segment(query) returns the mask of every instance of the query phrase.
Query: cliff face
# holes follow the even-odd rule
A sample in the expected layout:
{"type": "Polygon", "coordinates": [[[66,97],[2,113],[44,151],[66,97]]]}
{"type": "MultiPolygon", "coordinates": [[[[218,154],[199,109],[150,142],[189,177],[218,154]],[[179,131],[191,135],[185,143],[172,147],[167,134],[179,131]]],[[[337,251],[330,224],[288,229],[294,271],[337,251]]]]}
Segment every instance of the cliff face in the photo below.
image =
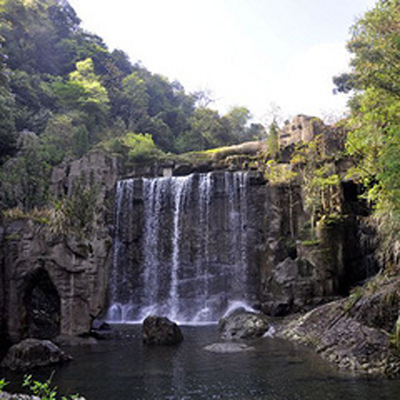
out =
{"type": "Polygon", "coordinates": [[[364,230],[363,217],[356,215],[348,215],[333,221],[327,221],[318,227],[315,239],[311,240],[305,231],[309,229],[309,217],[303,207],[303,194],[301,186],[291,185],[269,186],[265,207],[265,223],[266,229],[265,256],[261,265],[261,275],[260,298],[262,310],[267,314],[279,316],[307,309],[335,298],[342,295],[346,295],[351,287],[375,273],[375,264],[371,257],[372,249],[361,240],[364,230]]]}
{"type": "MultiPolygon", "coordinates": [[[[76,335],[89,332],[92,320],[106,311],[114,227],[115,185],[120,176],[117,160],[100,152],[94,152],[76,161],[54,169],[52,179],[52,190],[56,199],[75,196],[89,188],[95,188],[96,196],[93,201],[94,214],[90,231],[84,225],[85,235],[80,235],[75,232],[61,233],[46,224],[27,219],[8,221],[0,235],[2,239],[0,293],[1,323],[2,337],[8,336],[14,343],[26,337],[51,337],[61,334],[76,335]]],[[[249,219],[243,228],[246,232],[250,289],[247,298],[269,315],[282,315],[309,308],[346,293],[350,286],[368,275],[358,237],[361,225],[357,215],[320,227],[318,241],[309,242],[303,233],[309,217],[304,210],[302,187],[294,184],[270,185],[258,172],[250,172],[246,203],[249,219]]],[[[138,265],[143,256],[143,247],[139,245],[144,227],[142,217],[147,199],[140,179],[136,182],[133,215],[122,218],[127,227],[131,225],[130,252],[128,256],[133,266],[138,265]]],[[[221,220],[226,215],[224,171],[214,173],[216,190],[209,213],[211,237],[222,237],[226,241],[234,234],[229,219],[221,220]],[[216,232],[212,221],[220,220],[225,230],[216,232]],[[218,191],[218,181],[222,186],[218,191]]],[[[215,260],[215,268],[228,257],[228,247],[218,248],[212,238],[208,250],[210,259],[215,260]]],[[[181,209],[190,220],[197,221],[196,209],[200,209],[199,192],[190,201],[194,210],[181,209]]],[[[202,259],[201,248],[187,249],[186,263],[202,259]]],[[[180,240],[185,241],[195,231],[189,227],[180,240]]],[[[77,211],[83,211],[80,203],[76,203],[77,211]]],[[[171,235],[171,225],[163,231],[171,235]]]]}
{"type": "Polygon", "coordinates": [[[117,178],[117,166],[115,160],[101,153],[94,153],[63,167],[56,168],[53,174],[53,192],[56,198],[64,194],[72,195],[75,182],[80,181],[79,191],[90,187],[96,187],[96,192],[92,229],[83,237],[79,232],[64,234],[47,223],[37,222],[29,218],[6,221],[2,243],[2,279],[3,289],[0,293],[0,306],[2,306],[3,331],[12,342],[17,342],[26,337],[50,338],[61,334],[76,335],[87,333],[90,329],[92,320],[101,313],[105,306],[112,241],[110,229],[112,222],[112,209],[106,207],[113,195],[114,185],[117,178]]]}

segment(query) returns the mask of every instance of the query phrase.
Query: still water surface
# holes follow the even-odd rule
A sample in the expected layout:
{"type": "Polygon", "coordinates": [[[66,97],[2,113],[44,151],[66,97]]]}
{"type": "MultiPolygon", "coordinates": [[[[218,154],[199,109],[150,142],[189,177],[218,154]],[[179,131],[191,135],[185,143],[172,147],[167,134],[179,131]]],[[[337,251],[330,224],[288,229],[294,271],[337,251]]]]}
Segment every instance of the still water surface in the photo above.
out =
{"type": "MultiPolygon", "coordinates": [[[[193,399],[278,400],[359,400],[398,399],[400,395],[400,381],[372,380],[338,372],[310,351],[278,339],[262,338],[251,342],[257,351],[231,354],[216,354],[205,351],[202,347],[217,341],[216,326],[192,327],[183,327],[185,341],[177,347],[146,347],[141,344],[140,326],[119,327],[122,331],[122,338],[101,342],[97,345],[69,348],[68,352],[73,355],[74,361],[55,370],[54,383],[58,386],[61,393],[79,392],[89,400],[142,400],[152,399],[189,400],[193,399]]],[[[41,369],[34,377],[47,378],[53,369],[41,369]]]]}

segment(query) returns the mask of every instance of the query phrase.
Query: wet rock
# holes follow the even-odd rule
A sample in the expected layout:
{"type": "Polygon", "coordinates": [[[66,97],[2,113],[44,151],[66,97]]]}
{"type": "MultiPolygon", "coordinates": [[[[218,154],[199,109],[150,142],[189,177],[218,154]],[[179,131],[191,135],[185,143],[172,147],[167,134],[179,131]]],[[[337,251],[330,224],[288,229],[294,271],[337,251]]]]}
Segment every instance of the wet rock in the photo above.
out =
{"type": "Polygon", "coordinates": [[[246,311],[241,309],[235,311],[226,317],[222,318],[219,323],[219,331],[221,339],[225,340],[246,339],[254,338],[262,336],[269,328],[268,318],[264,315],[246,311]]]}
{"type": "Polygon", "coordinates": [[[143,325],[142,333],[143,343],[151,345],[172,345],[177,344],[183,341],[183,335],[180,329],[177,324],[169,320],[168,318],[159,316],[149,316],[144,320],[143,325]]]}
{"type": "Polygon", "coordinates": [[[36,396],[32,396],[23,394],[12,394],[5,392],[0,392],[1,400],[40,400],[40,398],[36,396]]]}
{"type": "Polygon", "coordinates": [[[208,345],[204,347],[204,350],[215,353],[224,353],[222,354],[231,353],[235,353],[239,352],[252,351],[256,349],[243,343],[224,342],[222,343],[216,343],[208,345]]]}
{"type": "Polygon", "coordinates": [[[92,325],[92,329],[91,330],[90,335],[96,339],[101,340],[109,340],[117,336],[117,334],[116,333],[108,323],[99,321],[94,321],[92,325]]]}
{"type": "Polygon", "coordinates": [[[26,339],[21,342],[11,347],[2,362],[0,366],[14,370],[25,370],[37,367],[50,365],[70,361],[72,358],[64,352],[52,342],[48,340],[30,339],[26,339]]]}

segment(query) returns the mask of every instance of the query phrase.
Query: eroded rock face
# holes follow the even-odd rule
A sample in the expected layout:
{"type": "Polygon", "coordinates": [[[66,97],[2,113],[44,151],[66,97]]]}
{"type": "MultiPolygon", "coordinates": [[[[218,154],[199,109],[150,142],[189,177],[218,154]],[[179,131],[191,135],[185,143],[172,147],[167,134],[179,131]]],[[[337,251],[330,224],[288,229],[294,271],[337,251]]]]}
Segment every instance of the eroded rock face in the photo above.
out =
{"type": "Polygon", "coordinates": [[[112,246],[112,219],[113,211],[112,200],[114,188],[118,175],[117,166],[114,159],[100,152],[94,152],[69,164],[56,167],[54,171],[52,189],[56,199],[72,195],[77,181],[84,185],[96,187],[97,194],[92,229],[88,235],[55,233],[51,226],[28,219],[6,221],[2,235],[2,256],[0,286],[0,307],[4,337],[8,337],[12,343],[16,343],[27,337],[47,339],[60,335],[78,335],[90,332],[92,320],[104,310],[107,297],[108,277],[112,246]]]}
{"type": "Polygon", "coordinates": [[[26,339],[17,344],[13,345],[9,350],[6,356],[2,361],[1,366],[13,370],[24,371],[36,367],[46,366],[64,362],[71,360],[71,358],[52,342],[48,340],[26,339]]]}
{"type": "Polygon", "coordinates": [[[183,341],[183,335],[180,329],[177,324],[169,320],[168,318],[159,316],[150,316],[145,319],[143,323],[142,336],[144,343],[150,345],[173,345],[178,344],[183,341]]]}
{"type": "Polygon", "coordinates": [[[235,311],[226,317],[222,318],[219,323],[219,331],[221,339],[225,340],[248,339],[262,336],[269,328],[269,322],[267,317],[263,315],[250,312],[240,309],[235,311]]]}
{"type": "Polygon", "coordinates": [[[307,310],[347,294],[350,287],[374,274],[375,270],[374,262],[371,258],[370,249],[363,247],[360,235],[362,228],[362,216],[348,215],[333,223],[324,223],[319,227],[317,240],[307,240],[307,236],[302,232],[307,225],[309,218],[303,208],[303,195],[301,186],[279,185],[281,186],[271,186],[267,192],[266,201],[265,223],[266,227],[266,250],[261,269],[261,291],[260,298],[262,311],[268,315],[281,316],[295,312],[307,310]]]}
{"type": "Polygon", "coordinates": [[[52,338],[59,334],[76,335],[89,332],[93,318],[100,314],[105,305],[108,273],[108,258],[110,254],[110,245],[105,241],[97,241],[80,240],[80,246],[90,249],[85,257],[71,249],[64,237],[48,238],[45,227],[38,225],[31,221],[14,221],[7,228],[8,234],[16,240],[7,240],[4,246],[5,254],[5,272],[6,290],[5,313],[8,333],[13,343],[17,342],[24,338],[26,333],[31,337],[46,338],[52,338]]]}

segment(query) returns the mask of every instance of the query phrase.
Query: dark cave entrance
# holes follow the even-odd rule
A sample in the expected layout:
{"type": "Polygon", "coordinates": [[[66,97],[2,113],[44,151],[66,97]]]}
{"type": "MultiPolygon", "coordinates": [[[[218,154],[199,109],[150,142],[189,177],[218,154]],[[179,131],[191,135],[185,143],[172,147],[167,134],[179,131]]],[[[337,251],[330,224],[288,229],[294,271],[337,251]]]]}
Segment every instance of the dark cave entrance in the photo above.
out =
{"type": "Polygon", "coordinates": [[[46,270],[41,267],[27,276],[25,290],[23,299],[26,311],[26,324],[27,336],[42,339],[50,339],[60,334],[60,297],[46,270]]]}

